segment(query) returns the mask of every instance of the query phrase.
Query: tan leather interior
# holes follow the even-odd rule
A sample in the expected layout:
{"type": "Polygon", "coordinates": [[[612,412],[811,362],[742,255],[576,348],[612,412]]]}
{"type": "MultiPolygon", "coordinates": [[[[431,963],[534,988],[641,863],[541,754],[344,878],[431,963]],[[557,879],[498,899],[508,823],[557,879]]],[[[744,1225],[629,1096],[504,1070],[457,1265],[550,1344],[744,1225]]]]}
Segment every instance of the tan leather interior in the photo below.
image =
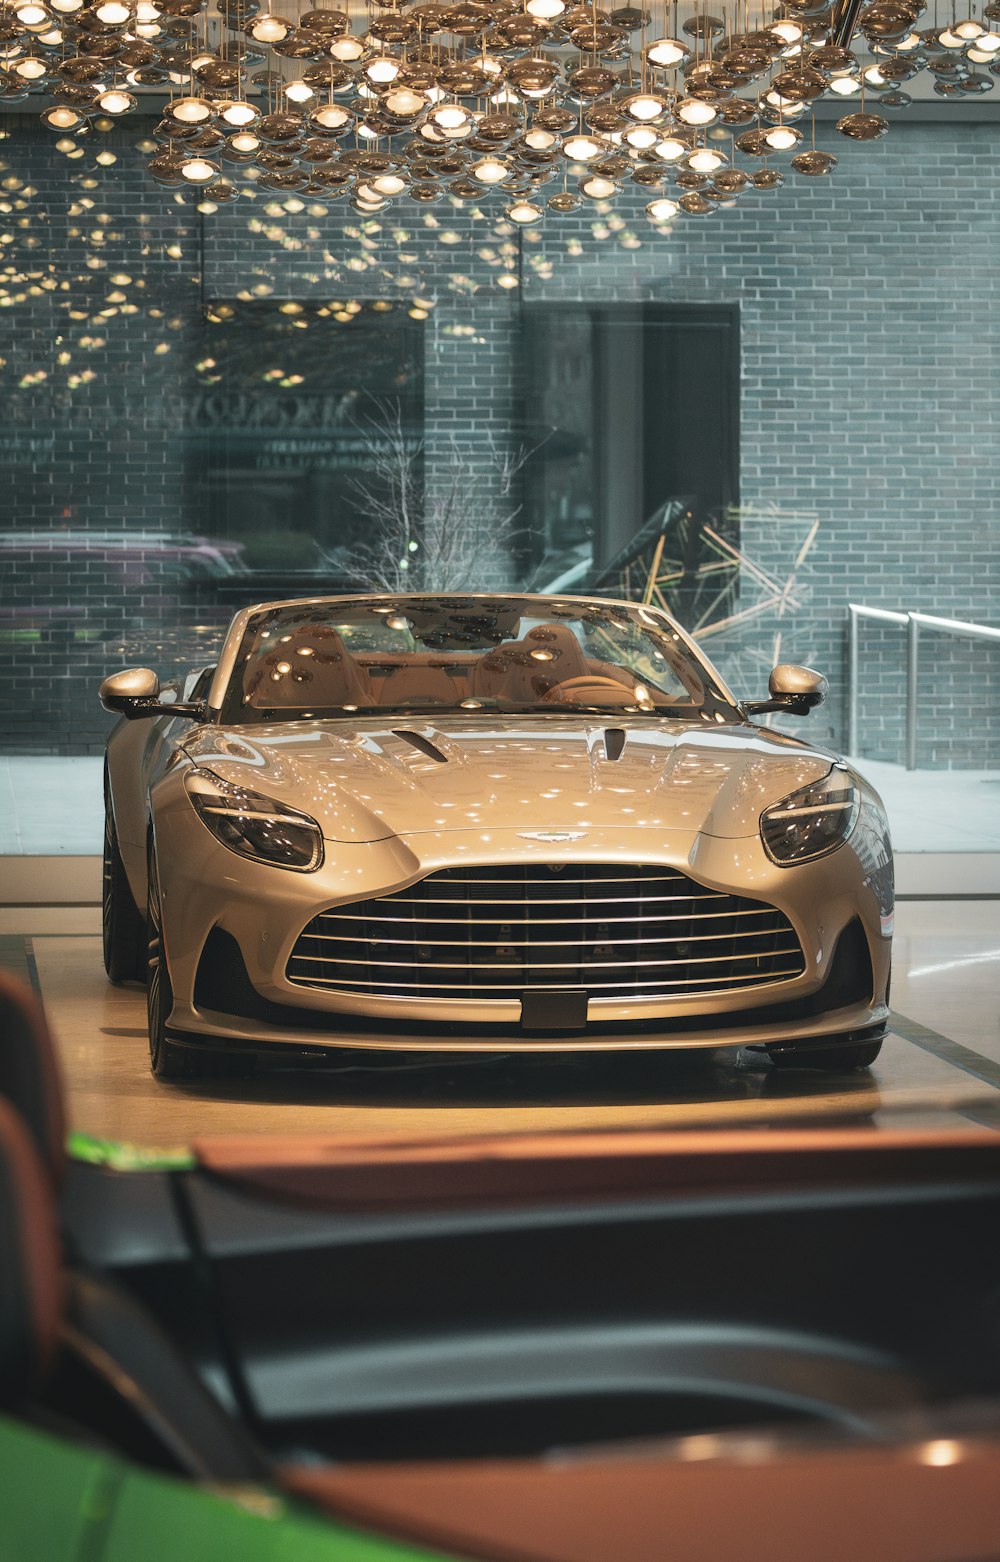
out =
{"type": "Polygon", "coordinates": [[[46,1173],[28,1131],[12,1105],[0,1098],[0,1235],[3,1251],[3,1275],[0,1281],[0,1384],[4,1396],[10,1399],[46,1374],[55,1356],[63,1308],[64,1286],[53,1196],[46,1173]]]}
{"type": "Polygon", "coordinates": [[[710,1192],[729,1193],[788,1186],[842,1188],[846,1182],[862,1183],[874,1176],[887,1186],[931,1179],[939,1162],[949,1166],[949,1175],[993,1176],[1000,1158],[1000,1139],[993,1131],[972,1129],[962,1134],[901,1130],[879,1138],[859,1129],[774,1130],[764,1138],[752,1131],[671,1133],[653,1130],[491,1135],[410,1141],[353,1136],[232,1134],[194,1139],[192,1147],[202,1167],[234,1184],[290,1202],[342,1210],[455,1209],[507,1204],[522,1207],[554,1200],[687,1197],[710,1192]]]}
{"type": "Polygon", "coordinates": [[[295,631],[261,656],[246,683],[252,706],[281,708],[367,706],[373,702],[372,692],[364,671],[348,651],[339,632],[327,626],[309,625],[295,631]]]}
{"type": "Polygon", "coordinates": [[[55,1048],[41,1002],[30,988],[11,973],[0,970],[0,1096],[11,1102],[31,1131],[54,1187],[62,1181],[66,1163],[65,1141],[66,1135],[62,1081],[55,1048]]]}
{"type": "Polygon", "coordinates": [[[473,674],[473,693],[479,697],[501,698],[515,704],[531,704],[567,679],[588,675],[591,669],[577,638],[567,626],[551,623],[533,627],[521,640],[501,646],[483,656],[473,674]]]}
{"type": "Polygon", "coordinates": [[[454,656],[431,652],[350,653],[338,631],[328,626],[309,625],[295,631],[258,658],[246,684],[254,708],[338,708],[348,706],[384,708],[428,705],[452,708],[471,698],[503,701],[515,705],[533,705],[572,679],[604,677],[630,690],[636,679],[626,668],[587,657],[572,630],[559,623],[536,624],[522,639],[504,644],[476,656],[454,656]]]}
{"type": "Polygon", "coordinates": [[[919,1448],[861,1446],[771,1451],[763,1458],[716,1455],[693,1439],[687,1459],[669,1446],[462,1464],[364,1465],[285,1470],[283,1483],[336,1517],[458,1557],[494,1562],[773,1562],[935,1562],[996,1556],[996,1493],[1000,1472],[1000,1443],[995,1439],[965,1445],[962,1459],[938,1469],[919,1458],[919,1448]]]}
{"type": "Polygon", "coordinates": [[[359,665],[371,691],[371,697],[381,707],[427,702],[451,706],[469,697],[476,658],[443,657],[438,652],[359,657],[359,665]]]}

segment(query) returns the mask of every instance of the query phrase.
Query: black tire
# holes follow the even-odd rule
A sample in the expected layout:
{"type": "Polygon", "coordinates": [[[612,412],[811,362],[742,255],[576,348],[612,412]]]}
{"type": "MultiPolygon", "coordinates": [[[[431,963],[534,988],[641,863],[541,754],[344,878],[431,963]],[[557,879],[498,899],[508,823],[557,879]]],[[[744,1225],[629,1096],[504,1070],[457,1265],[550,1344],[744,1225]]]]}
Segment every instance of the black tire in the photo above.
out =
{"type": "Polygon", "coordinates": [[[197,1070],[190,1065],[197,1060],[185,1049],[177,1046],[168,1035],[166,1023],[173,1006],[173,995],[162,935],[162,914],[156,850],[151,844],[148,852],[147,945],[146,970],[148,1032],[151,1070],[157,1078],[175,1078],[188,1076],[197,1070]]]}
{"type": "Polygon", "coordinates": [[[103,852],[102,923],[104,965],[109,979],[115,984],[130,980],[142,982],[145,978],[146,931],[144,919],[137,909],[122,860],[107,783],[105,777],[105,819],[103,852]]]}
{"type": "Polygon", "coordinates": [[[206,1047],[178,1045],[167,1030],[167,1021],[173,1006],[173,994],[162,934],[162,913],[158,869],[155,849],[151,843],[148,855],[148,876],[146,963],[147,1007],[150,1065],[156,1078],[245,1077],[255,1072],[256,1060],[253,1054],[227,1053],[206,1047]]]}
{"type": "Polygon", "coordinates": [[[870,1067],[878,1058],[884,1039],[880,1036],[874,1039],[854,1042],[849,1041],[829,1047],[792,1049],[781,1050],[768,1048],[769,1055],[774,1066],[781,1068],[815,1069],[827,1072],[852,1072],[870,1067]]]}

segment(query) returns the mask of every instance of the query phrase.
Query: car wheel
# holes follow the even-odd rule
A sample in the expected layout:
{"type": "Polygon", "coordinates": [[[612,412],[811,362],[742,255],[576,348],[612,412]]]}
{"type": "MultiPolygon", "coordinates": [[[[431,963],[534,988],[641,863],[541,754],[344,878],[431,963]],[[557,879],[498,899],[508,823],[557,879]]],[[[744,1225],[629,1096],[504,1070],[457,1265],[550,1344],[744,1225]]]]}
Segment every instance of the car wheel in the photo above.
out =
{"type": "Polygon", "coordinates": [[[146,972],[148,1028],[151,1070],[158,1079],[182,1077],[194,1072],[188,1052],[171,1041],[167,1033],[166,1022],[173,1006],[173,995],[162,935],[162,911],[157,861],[155,849],[151,844],[148,855],[147,946],[146,972]]]}
{"type": "Polygon", "coordinates": [[[850,1072],[870,1067],[878,1058],[883,1042],[883,1036],[862,1041],[846,1041],[834,1046],[815,1048],[789,1048],[781,1049],[768,1047],[767,1051],[772,1062],[778,1068],[805,1068],[833,1072],[850,1072]]]}
{"type": "Polygon", "coordinates": [[[122,860],[107,783],[105,783],[105,816],[103,856],[102,911],[103,955],[108,978],[115,983],[131,980],[144,981],[145,924],[136,906],[122,860]]]}
{"type": "Polygon", "coordinates": [[[233,1054],[179,1045],[168,1036],[167,1021],[173,1006],[173,994],[162,934],[162,912],[158,870],[155,849],[149,846],[146,961],[147,1009],[151,1072],[158,1078],[245,1077],[255,1072],[256,1058],[251,1054],[233,1054]]]}

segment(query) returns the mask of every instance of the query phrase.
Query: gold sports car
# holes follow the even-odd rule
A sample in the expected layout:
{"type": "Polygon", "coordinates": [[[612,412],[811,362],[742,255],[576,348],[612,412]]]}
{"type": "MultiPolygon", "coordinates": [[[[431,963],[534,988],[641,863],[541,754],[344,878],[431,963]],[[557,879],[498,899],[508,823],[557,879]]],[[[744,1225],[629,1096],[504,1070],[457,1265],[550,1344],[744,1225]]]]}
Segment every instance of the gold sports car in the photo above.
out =
{"type": "Polygon", "coordinates": [[[875,1060],[886,1023],[893,912],[892,855],[881,800],[841,758],[754,722],[763,711],[804,712],[824,698],[825,679],[803,667],[775,667],[768,700],[741,704],[677,622],[650,606],[568,597],[415,594],[335,597],[254,605],[234,617],[217,665],[165,690],[148,668],[113,673],[100,688],[105,707],[122,715],[107,744],[104,894],[104,958],[110,978],[147,980],[151,1065],[158,1076],[245,1069],[259,1056],[341,1047],[466,1052],[763,1046],[777,1061],[855,1069],[875,1060]]]}

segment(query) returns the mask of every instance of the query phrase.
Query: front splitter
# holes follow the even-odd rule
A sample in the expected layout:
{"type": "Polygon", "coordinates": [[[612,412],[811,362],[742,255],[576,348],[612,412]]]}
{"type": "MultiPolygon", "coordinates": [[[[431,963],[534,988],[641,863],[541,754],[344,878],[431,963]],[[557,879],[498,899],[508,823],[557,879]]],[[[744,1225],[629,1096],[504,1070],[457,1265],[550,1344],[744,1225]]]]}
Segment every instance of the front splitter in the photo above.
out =
{"type": "Polygon", "coordinates": [[[886,1005],[854,1006],[819,1016],[791,1022],[750,1025],[717,1030],[616,1032],[604,1026],[573,1035],[533,1035],[516,1028],[484,1036],[474,1031],[439,1034],[396,1032],[384,1035],[367,1026],[351,1027],[349,1018],[334,1032],[270,1025],[264,1028],[252,1020],[207,1010],[193,1011],[191,1024],[170,1022],[171,1035],[180,1045],[218,1044],[230,1050],[264,1053],[286,1049],[315,1053],[335,1050],[459,1054],[545,1053],[549,1054],[703,1049],[760,1045],[791,1045],[839,1037],[884,1023],[890,1015],[886,1005]]]}

